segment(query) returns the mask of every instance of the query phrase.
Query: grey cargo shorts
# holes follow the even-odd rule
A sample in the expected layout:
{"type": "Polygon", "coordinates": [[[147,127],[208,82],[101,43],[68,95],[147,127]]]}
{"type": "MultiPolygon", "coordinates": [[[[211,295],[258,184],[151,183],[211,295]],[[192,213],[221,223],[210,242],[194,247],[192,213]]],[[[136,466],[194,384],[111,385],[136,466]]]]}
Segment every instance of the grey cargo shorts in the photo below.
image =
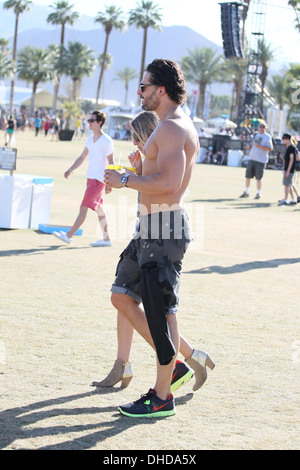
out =
{"type": "Polygon", "coordinates": [[[134,237],[122,253],[117,267],[115,280],[111,288],[111,292],[125,294],[129,296],[139,303],[142,302],[140,286],[141,267],[148,263],[154,263],[160,267],[158,277],[158,281],[161,287],[163,294],[166,314],[175,313],[178,309],[180,277],[183,257],[191,240],[189,223],[187,213],[182,209],[173,211],[159,212],[140,217],[140,223],[134,237]]]}

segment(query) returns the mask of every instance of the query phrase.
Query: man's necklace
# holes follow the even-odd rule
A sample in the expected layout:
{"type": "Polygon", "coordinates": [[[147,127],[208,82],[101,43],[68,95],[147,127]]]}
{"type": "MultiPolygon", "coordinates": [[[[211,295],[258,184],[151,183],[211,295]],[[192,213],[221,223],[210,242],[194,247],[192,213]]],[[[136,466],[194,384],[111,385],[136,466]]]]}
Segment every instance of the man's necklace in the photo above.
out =
{"type": "Polygon", "coordinates": [[[160,121],[163,121],[165,117],[166,117],[168,113],[176,108],[178,108],[178,105],[174,105],[176,106],[173,106],[167,110],[167,112],[165,113],[160,121]]]}

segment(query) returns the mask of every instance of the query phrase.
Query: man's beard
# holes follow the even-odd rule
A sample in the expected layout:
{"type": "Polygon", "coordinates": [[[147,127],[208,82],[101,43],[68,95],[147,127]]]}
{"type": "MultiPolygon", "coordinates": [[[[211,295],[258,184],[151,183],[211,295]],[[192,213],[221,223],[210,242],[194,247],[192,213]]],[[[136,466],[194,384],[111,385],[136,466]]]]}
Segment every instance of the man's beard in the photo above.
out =
{"type": "Polygon", "coordinates": [[[151,95],[147,100],[147,101],[144,100],[142,105],[141,106],[144,111],[155,111],[157,108],[159,103],[157,99],[158,98],[154,99],[154,95],[151,95]]]}

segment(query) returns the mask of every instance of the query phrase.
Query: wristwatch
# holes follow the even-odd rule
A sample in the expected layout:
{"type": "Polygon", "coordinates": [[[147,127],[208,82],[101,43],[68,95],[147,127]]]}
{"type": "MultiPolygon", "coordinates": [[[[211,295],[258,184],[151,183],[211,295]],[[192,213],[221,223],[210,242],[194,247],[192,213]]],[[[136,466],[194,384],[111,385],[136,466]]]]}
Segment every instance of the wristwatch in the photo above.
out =
{"type": "Polygon", "coordinates": [[[127,187],[127,185],[128,179],[130,175],[129,174],[125,174],[121,176],[120,181],[123,186],[123,187],[127,187]]]}

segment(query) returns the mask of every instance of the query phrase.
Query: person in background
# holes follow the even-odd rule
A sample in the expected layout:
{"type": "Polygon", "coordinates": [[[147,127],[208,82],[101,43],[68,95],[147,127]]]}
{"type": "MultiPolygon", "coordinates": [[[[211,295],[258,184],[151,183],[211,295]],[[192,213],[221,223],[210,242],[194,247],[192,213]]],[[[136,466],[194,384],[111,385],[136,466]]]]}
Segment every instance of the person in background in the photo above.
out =
{"type": "Polygon", "coordinates": [[[86,127],[86,119],[84,116],[81,120],[81,125],[80,130],[81,134],[81,138],[83,138],[85,133],[86,127]]]}
{"type": "Polygon", "coordinates": [[[47,137],[50,127],[50,120],[48,116],[46,116],[44,124],[44,133],[45,137],[47,137]]]}
{"type": "Polygon", "coordinates": [[[251,179],[255,177],[256,181],[257,190],[256,195],[254,199],[261,199],[261,181],[263,177],[264,171],[265,166],[268,160],[268,152],[272,150],[273,146],[271,137],[266,131],[266,124],[260,123],[258,128],[258,132],[255,136],[253,140],[251,149],[249,155],[249,159],[246,171],[246,175],[245,189],[240,198],[248,198],[251,179]]]}
{"type": "Polygon", "coordinates": [[[77,116],[75,120],[75,138],[76,136],[79,140],[80,134],[81,120],[79,116],[77,116]]]}
{"type": "Polygon", "coordinates": [[[97,214],[101,230],[104,238],[90,244],[92,247],[110,247],[112,243],[108,234],[107,221],[103,206],[103,194],[105,190],[104,173],[107,164],[113,164],[113,157],[114,149],[112,140],[107,134],[103,133],[102,128],[106,120],[106,114],[99,111],[94,111],[90,116],[88,121],[92,134],[86,139],[84,149],[82,153],[68,170],[65,172],[64,176],[67,180],[72,172],[78,168],[85,160],[89,154],[89,163],[87,173],[87,185],[83,200],[80,207],[79,213],[73,225],[67,232],[61,231],[57,232],[55,231],[51,233],[65,243],[70,244],[74,235],[86,219],[88,209],[94,210],[97,214]]]}
{"type": "Polygon", "coordinates": [[[42,123],[42,119],[37,115],[35,118],[35,136],[38,136],[40,128],[41,128],[42,123]]]}
{"type": "Polygon", "coordinates": [[[14,139],[15,125],[15,121],[12,115],[10,115],[7,121],[5,137],[5,146],[9,146],[13,145],[14,139]]]}
{"type": "Polygon", "coordinates": [[[289,205],[287,204],[293,205],[298,203],[294,198],[292,188],[294,176],[295,167],[296,163],[296,156],[297,148],[296,150],[297,143],[290,134],[285,133],[282,138],[283,141],[286,147],[286,150],[284,156],[284,161],[283,178],[282,183],[284,187],[284,198],[278,202],[278,206],[289,205]],[[292,198],[289,204],[287,201],[289,193],[291,194],[292,198]]]}

